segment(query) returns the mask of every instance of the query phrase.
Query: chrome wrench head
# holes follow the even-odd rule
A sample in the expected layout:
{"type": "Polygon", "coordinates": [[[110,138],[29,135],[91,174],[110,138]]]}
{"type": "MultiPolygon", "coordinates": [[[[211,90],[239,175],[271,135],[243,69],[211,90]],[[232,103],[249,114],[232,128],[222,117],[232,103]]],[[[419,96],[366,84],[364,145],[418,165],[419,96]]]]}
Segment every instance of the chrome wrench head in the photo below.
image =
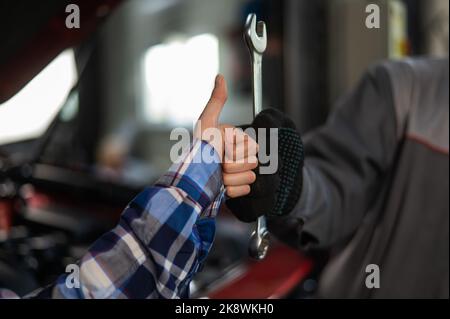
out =
{"type": "Polygon", "coordinates": [[[265,50],[267,46],[267,37],[266,26],[264,22],[262,21],[257,22],[256,14],[249,14],[245,24],[245,28],[244,37],[248,47],[251,52],[255,52],[261,55],[265,50]]]}

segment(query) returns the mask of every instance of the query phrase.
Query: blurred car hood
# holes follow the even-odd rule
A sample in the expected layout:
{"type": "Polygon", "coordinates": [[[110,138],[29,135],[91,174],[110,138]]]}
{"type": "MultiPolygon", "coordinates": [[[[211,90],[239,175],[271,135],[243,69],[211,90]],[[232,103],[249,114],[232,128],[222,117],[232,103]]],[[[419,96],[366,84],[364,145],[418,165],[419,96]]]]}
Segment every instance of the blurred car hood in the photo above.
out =
{"type": "Polygon", "coordinates": [[[0,104],[6,101],[13,96],[22,88],[64,49],[75,46],[94,33],[103,19],[112,13],[119,3],[124,0],[52,0],[40,1],[18,0],[1,0],[0,5],[0,104]],[[80,29],[70,29],[65,26],[65,19],[70,14],[65,12],[66,6],[72,3],[77,4],[80,9],[80,29]]]}

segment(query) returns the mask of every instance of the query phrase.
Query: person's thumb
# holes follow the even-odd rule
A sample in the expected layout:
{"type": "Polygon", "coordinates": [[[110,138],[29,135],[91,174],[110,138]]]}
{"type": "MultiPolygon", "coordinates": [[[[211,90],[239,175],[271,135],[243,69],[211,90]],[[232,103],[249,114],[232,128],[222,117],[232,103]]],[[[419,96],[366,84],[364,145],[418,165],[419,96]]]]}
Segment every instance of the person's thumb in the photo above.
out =
{"type": "Polygon", "coordinates": [[[218,74],[215,79],[215,85],[210,98],[202,113],[198,119],[201,120],[203,128],[212,127],[216,127],[218,122],[219,117],[222,109],[227,99],[227,87],[226,82],[222,74],[218,74]]]}

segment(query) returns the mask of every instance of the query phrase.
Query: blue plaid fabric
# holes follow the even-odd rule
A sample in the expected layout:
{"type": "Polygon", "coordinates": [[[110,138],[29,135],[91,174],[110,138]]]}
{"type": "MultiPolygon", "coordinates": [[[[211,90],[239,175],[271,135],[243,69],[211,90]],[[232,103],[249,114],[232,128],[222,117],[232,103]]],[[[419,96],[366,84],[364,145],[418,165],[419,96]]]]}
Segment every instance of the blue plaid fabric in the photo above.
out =
{"type": "Polygon", "coordinates": [[[118,225],[95,242],[79,263],[80,275],[80,288],[65,284],[69,275],[64,273],[55,284],[32,294],[26,297],[82,298],[189,298],[189,284],[193,276],[201,267],[211,247],[215,233],[215,219],[224,195],[224,189],[219,158],[210,145],[202,141],[196,141],[182,161],[173,165],[158,181],[155,185],[146,189],[130,202],[122,214],[118,225]],[[202,154],[214,154],[215,160],[206,162],[202,160],[202,154]]]}

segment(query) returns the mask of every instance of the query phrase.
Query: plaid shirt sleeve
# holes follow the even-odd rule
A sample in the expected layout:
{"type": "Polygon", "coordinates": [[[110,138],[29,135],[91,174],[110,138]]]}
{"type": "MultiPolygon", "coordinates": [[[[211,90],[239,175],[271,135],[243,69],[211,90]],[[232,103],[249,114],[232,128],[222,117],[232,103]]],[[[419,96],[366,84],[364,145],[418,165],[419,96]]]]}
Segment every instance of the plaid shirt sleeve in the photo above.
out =
{"type": "Polygon", "coordinates": [[[71,280],[69,274],[62,275],[54,285],[28,297],[41,297],[46,296],[55,298],[189,298],[189,284],[194,274],[199,270],[211,247],[215,232],[215,218],[224,195],[224,190],[219,158],[212,147],[207,143],[197,140],[192,145],[189,153],[178,163],[173,164],[166,174],[162,176],[154,186],[146,189],[130,202],[122,214],[118,225],[95,242],[79,263],[79,288],[73,281],[68,286],[66,281],[71,280]],[[208,154],[214,160],[204,161],[203,154],[208,154]]]}

